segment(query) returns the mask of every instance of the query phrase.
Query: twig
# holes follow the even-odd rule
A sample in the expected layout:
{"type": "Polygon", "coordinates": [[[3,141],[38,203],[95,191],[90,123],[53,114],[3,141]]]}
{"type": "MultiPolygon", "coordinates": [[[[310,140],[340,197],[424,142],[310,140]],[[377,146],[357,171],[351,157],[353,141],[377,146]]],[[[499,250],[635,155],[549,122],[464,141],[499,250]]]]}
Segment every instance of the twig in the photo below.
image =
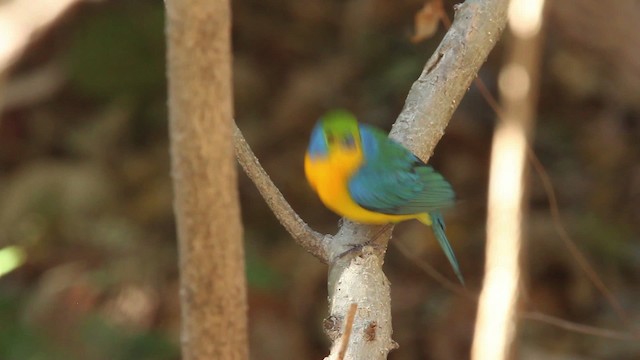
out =
{"type": "Polygon", "coordinates": [[[290,206],[279,190],[271,180],[248,145],[239,128],[235,124],[234,129],[234,144],[237,159],[247,175],[251,179],[266,202],[280,222],[296,241],[306,250],[325,263],[328,263],[327,246],[328,241],[325,241],[325,236],[311,229],[290,206]]]}
{"type": "Polygon", "coordinates": [[[491,108],[494,111],[498,118],[504,118],[503,112],[497,101],[488,89],[482,79],[478,77],[473,81],[482,96],[491,108]]]}
{"type": "MultiPolygon", "coordinates": [[[[614,330],[586,325],[558,318],[550,315],[535,311],[534,312],[518,311],[517,316],[522,319],[527,320],[537,321],[572,332],[591,335],[599,337],[620,340],[637,340],[638,336],[630,332],[614,330]]],[[[395,241],[394,244],[403,255],[409,259],[429,276],[449,290],[477,304],[479,297],[477,293],[472,292],[449,280],[423,260],[420,259],[413,255],[402,245],[395,241]]]]}
{"type": "Polygon", "coordinates": [[[392,244],[400,251],[402,255],[409,259],[429,276],[445,288],[454,293],[461,296],[477,302],[478,298],[478,295],[468,290],[464,287],[448,279],[441,273],[425,261],[412,254],[406,247],[406,246],[398,241],[394,241],[392,244]]]}
{"type": "Polygon", "coordinates": [[[580,324],[537,312],[522,312],[517,315],[523,319],[537,321],[545,323],[573,332],[591,335],[604,338],[629,341],[639,339],[630,333],[580,324]]]}
{"type": "Polygon", "coordinates": [[[529,159],[540,179],[549,201],[553,224],[558,234],[569,251],[587,277],[603,295],[621,321],[635,334],[636,338],[640,338],[638,331],[632,324],[629,316],[622,306],[612,293],[607,287],[577,246],[575,242],[571,237],[562,222],[556,195],[550,177],[537,157],[531,148],[528,148],[528,155],[529,159]]]}
{"type": "Polygon", "coordinates": [[[340,350],[338,354],[338,360],[343,360],[345,355],[348,348],[349,341],[352,331],[353,324],[356,312],[358,307],[356,303],[352,303],[349,309],[346,320],[345,327],[344,331],[341,337],[341,346],[340,350]]]}

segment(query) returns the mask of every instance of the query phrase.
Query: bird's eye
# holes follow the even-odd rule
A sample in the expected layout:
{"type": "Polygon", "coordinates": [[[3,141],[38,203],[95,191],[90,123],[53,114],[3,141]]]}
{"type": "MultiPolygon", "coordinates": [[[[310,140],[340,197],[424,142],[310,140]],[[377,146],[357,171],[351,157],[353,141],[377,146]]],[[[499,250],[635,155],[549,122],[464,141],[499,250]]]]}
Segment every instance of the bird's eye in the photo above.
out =
{"type": "Polygon", "coordinates": [[[326,136],[326,139],[327,143],[331,145],[335,143],[336,141],[336,139],[334,135],[330,133],[329,132],[326,136]]]}
{"type": "Polygon", "coordinates": [[[356,148],[355,147],[355,141],[353,137],[354,136],[348,135],[342,139],[342,144],[345,148],[350,149],[356,148]]]}

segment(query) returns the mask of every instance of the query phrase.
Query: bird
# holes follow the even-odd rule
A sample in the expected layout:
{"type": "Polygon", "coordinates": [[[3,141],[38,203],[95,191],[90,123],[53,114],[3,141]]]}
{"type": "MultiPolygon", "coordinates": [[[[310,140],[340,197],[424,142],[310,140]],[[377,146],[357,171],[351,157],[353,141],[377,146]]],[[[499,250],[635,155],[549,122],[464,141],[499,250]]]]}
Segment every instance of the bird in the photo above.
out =
{"type": "Polygon", "coordinates": [[[457,260],[445,232],[445,223],[441,211],[454,205],[455,194],[450,184],[443,176],[401,144],[389,138],[385,132],[373,126],[358,122],[355,116],[346,110],[338,109],[329,112],[320,118],[312,130],[309,143],[304,160],[304,168],[307,181],[325,206],[339,215],[356,222],[366,224],[390,224],[415,219],[432,228],[434,235],[449,261],[457,278],[464,286],[464,280],[457,260]]]}

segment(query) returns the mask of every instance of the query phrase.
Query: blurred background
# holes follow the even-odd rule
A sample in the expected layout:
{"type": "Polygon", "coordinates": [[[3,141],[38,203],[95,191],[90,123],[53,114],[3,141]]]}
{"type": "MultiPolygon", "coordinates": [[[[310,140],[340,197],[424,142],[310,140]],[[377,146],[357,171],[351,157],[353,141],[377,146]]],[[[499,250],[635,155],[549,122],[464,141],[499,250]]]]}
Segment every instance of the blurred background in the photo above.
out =
{"type": "MultiPolygon", "coordinates": [[[[179,359],[178,273],[168,146],[163,2],[148,0],[63,1],[71,8],[33,36],[24,50],[3,63],[2,51],[10,47],[7,24],[28,22],[37,9],[24,0],[0,1],[0,99],[0,359],[179,359]],[[28,9],[11,13],[12,5],[28,9]]],[[[302,161],[309,131],[320,114],[329,109],[343,106],[357,114],[361,120],[389,130],[409,89],[445,32],[441,27],[430,40],[414,43],[414,17],[424,0],[353,0],[349,1],[233,0],[235,111],[237,122],[273,180],[303,219],[320,232],[334,233],[339,218],[321,205],[304,180],[302,161]]],[[[632,323],[640,323],[640,27],[640,4],[636,1],[548,1],[545,11],[545,39],[534,149],[550,175],[559,200],[564,225],[626,311],[632,323]]],[[[329,343],[322,331],[322,320],[327,314],[326,267],[295,244],[275,219],[250,181],[242,173],[239,178],[245,233],[252,359],[322,359],[329,343]]],[[[472,339],[476,302],[448,290],[421,270],[420,262],[427,262],[451,279],[455,277],[428,229],[416,221],[397,226],[393,241],[418,258],[409,259],[395,246],[390,246],[384,268],[391,282],[394,337],[401,347],[390,354],[391,359],[466,359],[472,339]]],[[[458,193],[459,205],[446,214],[448,236],[457,254],[469,290],[477,292],[482,284],[488,164],[495,114],[473,85],[455,114],[430,162],[449,179],[458,193]]],[[[603,328],[622,329],[625,325],[583,274],[553,228],[548,199],[535,172],[530,172],[527,244],[523,256],[525,278],[521,308],[603,328]]],[[[516,345],[519,359],[639,359],[640,343],[573,333],[544,323],[521,320],[516,345]]],[[[494,94],[504,46],[498,43],[479,75],[494,94]]],[[[445,1],[445,7],[451,18],[453,1],[445,1]]]]}

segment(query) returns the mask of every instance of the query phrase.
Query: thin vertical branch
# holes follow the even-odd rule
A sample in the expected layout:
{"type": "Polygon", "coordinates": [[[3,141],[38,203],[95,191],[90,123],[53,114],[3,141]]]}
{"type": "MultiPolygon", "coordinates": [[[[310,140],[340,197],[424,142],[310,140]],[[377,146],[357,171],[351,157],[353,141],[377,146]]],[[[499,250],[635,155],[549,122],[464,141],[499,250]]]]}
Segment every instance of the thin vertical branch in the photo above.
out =
{"type": "Polygon", "coordinates": [[[498,360],[510,358],[516,330],[516,309],[520,275],[520,255],[526,211],[525,186],[527,139],[530,135],[535,115],[535,106],[537,101],[541,39],[540,31],[543,0],[513,0],[509,7],[509,26],[511,30],[512,41],[507,51],[507,61],[500,74],[499,87],[504,106],[495,130],[490,169],[485,276],[479,303],[475,334],[472,350],[472,358],[476,360],[485,359],[498,360]]]}
{"type": "Polygon", "coordinates": [[[528,148],[528,154],[529,158],[542,183],[544,189],[549,200],[549,205],[554,227],[564,244],[586,276],[603,295],[611,307],[618,317],[627,327],[633,333],[636,338],[640,339],[640,334],[632,322],[630,316],[610,290],[606,286],[603,281],[576,244],[566,229],[563,223],[557,198],[550,178],[544,167],[531,148],[528,148]]]}

